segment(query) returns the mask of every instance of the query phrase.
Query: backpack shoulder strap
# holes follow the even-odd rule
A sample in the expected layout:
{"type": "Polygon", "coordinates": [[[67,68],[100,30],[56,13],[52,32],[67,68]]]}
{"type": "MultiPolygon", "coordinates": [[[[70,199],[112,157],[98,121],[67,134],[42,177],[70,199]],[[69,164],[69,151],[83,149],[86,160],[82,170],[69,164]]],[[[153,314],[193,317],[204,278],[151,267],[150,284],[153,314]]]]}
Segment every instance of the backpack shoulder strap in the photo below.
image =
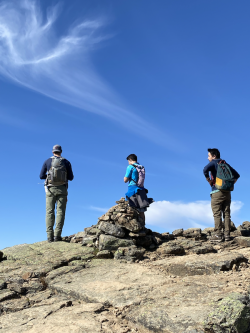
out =
{"type": "Polygon", "coordinates": [[[52,168],[53,160],[56,158],[53,156],[49,158],[51,158],[51,163],[50,170],[52,168]]]}
{"type": "MultiPolygon", "coordinates": [[[[136,169],[137,171],[136,167],[137,165],[136,164],[132,164],[133,168],[134,166],[133,170],[136,169]]],[[[137,185],[137,182],[132,178],[131,177],[132,182],[133,180],[136,185],[137,185]]]]}

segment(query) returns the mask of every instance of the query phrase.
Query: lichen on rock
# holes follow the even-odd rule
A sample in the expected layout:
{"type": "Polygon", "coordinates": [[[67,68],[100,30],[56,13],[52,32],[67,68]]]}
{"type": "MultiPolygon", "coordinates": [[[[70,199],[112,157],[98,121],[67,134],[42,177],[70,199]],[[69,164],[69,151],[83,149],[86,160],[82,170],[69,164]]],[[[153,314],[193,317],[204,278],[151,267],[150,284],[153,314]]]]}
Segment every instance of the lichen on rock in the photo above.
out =
{"type": "Polygon", "coordinates": [[[250,312],[249,297],[237,293],[233,293],[214,304],[214,309],[209,314],[204,324],[206,332],[223,333],[229,332],[238,333],[245,333],[249,331],[250,327],[250,312]]]}

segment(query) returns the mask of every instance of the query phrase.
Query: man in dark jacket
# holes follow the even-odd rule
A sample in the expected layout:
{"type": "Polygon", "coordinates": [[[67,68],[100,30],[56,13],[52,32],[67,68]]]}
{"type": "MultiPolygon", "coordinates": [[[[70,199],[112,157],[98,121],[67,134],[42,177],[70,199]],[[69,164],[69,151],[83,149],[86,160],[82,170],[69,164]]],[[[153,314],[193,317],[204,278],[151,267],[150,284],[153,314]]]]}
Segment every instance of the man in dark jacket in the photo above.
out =
{"type": "MultiPolygon", "coordinates": [[[[210,191],[211,201],[211,205],[213,213],[215,225],[214,229],[215,233],[210,240],[213,241],[220,242],[224,240],[229,241],[230,239],[230,234],[231,218],[230,214],[231,196],[231,192],[219,190],[215,187],[215,183],[218,165],[221,160],[219,150],[215,148],[211,149],[208,149],[208,159],[210,163],[204,167],[203,172],[205,176],[211,187],[211,193],[210,191]],[[222,222],[222,213],[224,218],[224,236],[222,230],[223,227],[222,222]]],[[[233,169],[230,165],[228,165],[230,168],[234,178],[234,182],[236,182],[240,176],[237,171],[233,169]]]]}
{"type": "Polygon", "coordinates": [[[73,174],[71,165],[69,161],[62,157],[61,158],[62,149],[60,145],[55,145],[52,150],[53,156],[45,161],[42,167],[40,174],[40,179],[45,179],[46,205],[46,229],[48,242],[61,241],[61,236],[62,230],[64,223],[68,190],[67,192],[68,184],[68,180],[72,181],[74,177],[73,174]],[[55,207],[56,203],[57,205],[56,227],[54,231],[53,229],[55,222],[55,207]]]}

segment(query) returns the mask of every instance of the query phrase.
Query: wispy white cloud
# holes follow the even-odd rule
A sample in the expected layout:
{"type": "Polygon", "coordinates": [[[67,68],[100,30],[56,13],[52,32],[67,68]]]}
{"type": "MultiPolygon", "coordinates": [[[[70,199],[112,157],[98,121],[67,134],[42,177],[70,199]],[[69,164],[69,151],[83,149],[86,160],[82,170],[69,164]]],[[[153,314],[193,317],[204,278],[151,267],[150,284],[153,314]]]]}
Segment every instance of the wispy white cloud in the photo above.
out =
{"type": "MultiPolygon", "coordinates": [[[[201,228],[212,227],[214,226],[213,213],[212,215],[211,205],[210,201],[198,201],[186,203],[182,202],[158,201],[152,204],[146,214],[146,221],[148,225],[162,227],[166,228],[166,230],[172,230],[180,228],[186,229],[192,227],[197,227],[201,228]]],[[[244,204],[240,201],[232,201],[231,208],[232,220],[240,210],[244,204]]]]}
{"type": "Polygon", "coordinates": [[[128,106],[98,74],[91,63],[91,51],[107,37],[102,34],[104,23],[104,19],[85,20],[68,28],[67,34],[59,35],[57,28],[57,20],[60,13],[60,5],[49,7],[45,16],[36,0],[22,0],[18,1],[10,0],[1,2],[0,9],[0,74],[14,82],[59,101],[98,115],[106,117],[151,140],[169,147],[180,147],[179,143],[147,122],[128,106]]]}
{"type": "Polygon", "coordinates": [[[103,208],[94,206],[90,206],[90,209],[93,210],[100,212],[106,213],[109,209],[110,208],[103,208]]]}

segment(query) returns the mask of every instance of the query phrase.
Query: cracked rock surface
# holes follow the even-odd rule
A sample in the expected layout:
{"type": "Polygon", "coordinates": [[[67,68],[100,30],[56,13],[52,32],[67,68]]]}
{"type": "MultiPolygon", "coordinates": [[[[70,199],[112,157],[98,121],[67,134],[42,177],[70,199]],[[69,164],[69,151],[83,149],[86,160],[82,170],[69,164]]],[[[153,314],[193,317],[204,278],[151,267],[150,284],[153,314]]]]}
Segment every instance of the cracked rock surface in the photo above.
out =
{"type": "Polygon", "coordinates": [[[250,315],[249,296],[250,269],[247,264],[250,257],[250,248],[241,248],[232,241],[231,244],[215,245],[218,253],[177,255],[157,259],[157,250],[146,252],[139,262],[135,262],[127,260],[99,259],[93,248],[65,242],[51,243],[43,242],[18,246],[3,250],[5,260],[0,262],[0,278],[2,285],[0,292],[0,332],[141,332],[191,332],[229,332],[244,333],[249,332],[250,315]],[[44,265],[38,265],[38,259],[42,261],[44,265]],[[168,267],[175,267],[170,272],[168,267]],[[78,265],[70,264],[78,261],[78,265]]]}
{"type": "Polygon", "coordinates": [[[19,245],[0,251],[0,331],[5,333],[40,332],[128,333],[133,332],[145,333],[154,332],[177,333],[250,333],[250,269],[249,265],[250,255],[249,237],[245,236],[250,229],[250,223],[246,221],[237,229],[232,224],[233,236],[230,242],[215,244],[208,239],[213,232],[212,228],[205,230],[194,228],[185,230],[179,229],[171,233],[156,233],[144,227],[136,217],[136,213],[126,208],[125,201],[121,200],[100,218],[98,224],[65,238],[63,242],[50,243],[46,242],[19,245]]]}

